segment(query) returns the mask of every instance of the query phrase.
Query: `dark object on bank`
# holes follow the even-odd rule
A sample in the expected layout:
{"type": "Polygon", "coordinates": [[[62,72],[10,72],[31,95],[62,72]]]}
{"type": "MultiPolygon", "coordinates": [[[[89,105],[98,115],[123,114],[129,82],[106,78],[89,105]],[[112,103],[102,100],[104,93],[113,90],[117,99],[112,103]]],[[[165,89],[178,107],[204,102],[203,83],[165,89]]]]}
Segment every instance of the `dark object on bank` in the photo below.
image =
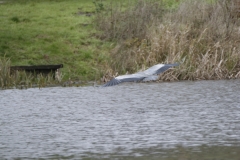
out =
{"type": "Polygon", "coordinates": [[[61,67],[62,68],[63,68],[63,64],[60,64],[56,65],[42,65],[26,66],[11,66],[10,69],[11,69],[11,73],[14,73],[14,71],[23,71],[28,72],[34,74],[40,74],[44,75],[53,74],[54,78],[56,75],[55,75],[61,67]]]}

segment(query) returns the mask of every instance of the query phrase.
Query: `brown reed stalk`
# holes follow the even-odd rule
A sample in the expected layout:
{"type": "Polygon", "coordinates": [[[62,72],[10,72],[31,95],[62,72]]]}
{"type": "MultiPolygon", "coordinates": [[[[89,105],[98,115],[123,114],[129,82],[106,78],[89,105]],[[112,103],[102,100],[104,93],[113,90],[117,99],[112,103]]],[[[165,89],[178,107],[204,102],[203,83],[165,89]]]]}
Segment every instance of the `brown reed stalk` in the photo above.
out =
{"type": "MultiPolygon", "coordinates": [[[[219,79],[240,78],[240,39],[239,41],[240,34],[239,30],[240,23],[240,19],[236,19],[236,17],[232,17],[232,3],[226,0],[220,0],[213,3],[208,3],[204,1],[193,0],[183,1],[175,11],[163,12],[162,18],[152,17],[153,20],[142,24],[149,27],[144,28],[144,36],[135,36],[119,41],[118,45],[112,50],[111,57],[111,66],[114,71],[123,74],[127,72],[135,72],[142,68],[153,65],[157,63],[172,63],[179,62],[180,66],[167,72],[161,76],[160,80],[198,80],[219,79]]],[[[129,15],[132,13],[126,11],[118,15],[124,17],[126,12],[129,16],[137,17],[135,16],[139,14],[129,15]]],[[[147,1],[145,1],[144,5],[148,5],[147,1]]],[[[117,17],[113,18],[117,21],[117,17]]]]}
{"type": "Polygon", "coordinates": [[[10,74],[10,60],[8,58],[4,57],[2,58],[0,58],[0,88],[4,89],[9,87],[10,85],[11,87],[11,82],[12,80],[10,74]]]}

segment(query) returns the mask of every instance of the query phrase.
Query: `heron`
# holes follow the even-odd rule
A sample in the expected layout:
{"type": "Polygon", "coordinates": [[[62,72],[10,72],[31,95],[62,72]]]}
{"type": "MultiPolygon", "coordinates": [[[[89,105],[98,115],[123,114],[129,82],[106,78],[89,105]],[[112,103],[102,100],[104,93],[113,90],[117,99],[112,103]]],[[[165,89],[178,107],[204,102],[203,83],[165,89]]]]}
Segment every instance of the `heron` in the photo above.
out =
{"type": "Polygon", "coordinates": [[[105,87],[117,85],[124,82],[139,82],[144,81],[142,82],[150,81],[154,81],[158,79],[159,78],[159,74],[162,73],[172,67],[180,65],[177,63],[173,63],[175,64],[158,64],[151,67],[144,71],[141,71],[133,74],[121,75],[114,78],[108,82],[101,86],[105,87]]]}

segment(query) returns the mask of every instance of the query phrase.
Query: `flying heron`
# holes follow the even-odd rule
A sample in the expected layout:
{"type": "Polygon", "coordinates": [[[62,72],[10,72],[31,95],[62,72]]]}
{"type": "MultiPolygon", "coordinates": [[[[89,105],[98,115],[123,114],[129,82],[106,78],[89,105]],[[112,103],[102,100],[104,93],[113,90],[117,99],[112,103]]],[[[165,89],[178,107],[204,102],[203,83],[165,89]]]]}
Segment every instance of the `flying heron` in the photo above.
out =
{"type": "Polygon", "coordinates": [[[161,72],[162,73],[172,67],[180,65],[176,63],[174,64],[158,64],[151,67],[144,71],[138,72],[133,74],[121,75],[114,78],[108,82],[103,85],[103,87],[112,86],[117,85],[124,82],[138,82],[142,81],[144,82],[149,81],[153,81],[158,79],[160,77],[158,76],[161,72]]]}

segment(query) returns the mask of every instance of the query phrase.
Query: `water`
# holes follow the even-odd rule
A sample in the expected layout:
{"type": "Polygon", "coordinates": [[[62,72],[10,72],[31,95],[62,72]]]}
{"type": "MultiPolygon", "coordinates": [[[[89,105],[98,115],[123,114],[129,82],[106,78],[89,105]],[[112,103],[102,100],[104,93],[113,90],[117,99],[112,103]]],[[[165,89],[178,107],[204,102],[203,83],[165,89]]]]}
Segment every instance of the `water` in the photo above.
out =
{"type": "Polygon", "coordinates": [[[240,80],[225,80],[223,81],[203,81],[191,82],[191,81],[168,83],[126,83],[118,86],[105,88],[89,87],[73,87],[67,88],[61,87],[43,88],[41,89],[33,88],[25,90],[0,90],[0,159],[35,159],[33,158],[54,159],[109,158],[111,159],[118,158],[137,158],[150,159],[148,158],[166,159],[170,157],[177,159],[183,155],[192,158],[205,155],[214,156],[221,154],[220,158],[232,159],[240,157],[240,80]]]}

